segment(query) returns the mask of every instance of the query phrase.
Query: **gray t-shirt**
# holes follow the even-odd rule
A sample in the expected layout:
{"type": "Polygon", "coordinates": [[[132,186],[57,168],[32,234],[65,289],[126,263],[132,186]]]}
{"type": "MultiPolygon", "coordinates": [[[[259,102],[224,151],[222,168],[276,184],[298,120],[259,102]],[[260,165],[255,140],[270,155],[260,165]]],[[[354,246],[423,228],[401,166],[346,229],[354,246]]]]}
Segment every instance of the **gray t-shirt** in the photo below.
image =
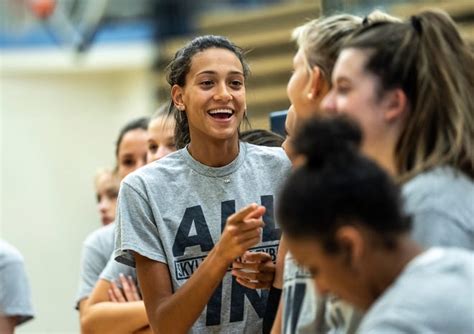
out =
{"type": "Polygon", "coordinates": [[[303,267],[297,265],[289,250],[285,257],[284,265],[283,284],[283,297],[282,330],[282,334],[291,334],[296,333],[303,334],[316,333],[317,298],[311,273],[303,267]]]}
{"type": "Polygon", "coordinates": [[[114,234],[115,224],[113,223],[93,231],[85,240],[83,244],[81,258],[80,278],[78,290],[76,297],[76,309],[77,309],[80,301],[85,298],[89,297],[90,293],[93,291],[94,287],[113,252],[114,246],[114,234]]]}
{"type": "MultiPolygon", "coordinates": [[[[134,260],[130,250],[148,258],[168,265],[174,291],[178,290],[188,279],[218,241],[228,217],[241,208],[253,202],[262,204],[267,210],[263,218],[265,223],[261,243],[251,250],[268,252],[275,259],[280,236],[280,231],[274,221],[274,203],[279,186],[286,177],[290,169],[290,164],[282,148],[263,147],[241,142],[238,158],[224,167],[216,168],[206,166],[193,159],[186,149],[182,149],[144,167],[126,177],[122,184],[118,201],[117,231],[115,255],[119,261],[134,266],[134,260]]],[[[267,291],[248,289],[238,284],[229,271],[192,328],[190,333],[261,333],[262,319],[266,304],[267,291]]]]}
{"type": "Polygon", "coordinates": [[[329,333],[333,334],[342,333],[355,333],[362,315],[350,305],[339,299],[329,296],[324,296],[318,295],[314,287],[314,281],[310,272],[303,267],[299,266],[288,251],[285,258],[283,290],[283,302],[282,333],[287,334],[300,333],[298,334],[321,333],[329,333]]]}
{"type": "Polygon", "coordinates": [[[474,253],[463,249],[447,248],[431,248],[411,261],[393,283],[375,302],[368,311],[361,324],[358,332],[362,334],[397,333],[474,333],[474,253]]]}
{"type": "MultiPolygon", "coordinates": [[[[402,189],[405,211],[412,216],[413,221],[412,238],[427,247],[434,246],[447,246],[474,249],[474,197],[474,182],[464,174],[449,167],[439,167],[417,176],[405,184],[402,189]]],[[[310,308],[306,303],[317,305],[317,313],[312,311],[298,317],[292,309],[293,318],[284,317],[284,328],[296,328],[290,333],[306,333],[308,328],[317,327],[319,332],[332,333],[352,333],[361,317],[361,313],[352,308],[347,304],[341,303],[342,307],[336,306],[342,302],[331,298],[325,304],[309,289],[301,307],[293,305],[301,309],[310,308]],[[324,313],[323,319],[319,316],[324,313]],[[288,321],[297,322],[292,324],[288,321]]],[[[296,277],[295,272],[304,272],[304,269],[287,269],[285,263],[285,268],[289,273],[284,273],[286,285],[304,284],[308,287],[313,284],[311,278],[296,277]]],[[[289,268],[296,265],[293,261],[288,264],[289,268]]]]}
{"type": "Polygon", "coordinates": [[[417,176],[405,184],[402,190],[406,212],[413,216],[413,223],[412,238],[426,247],[436,246],[459,247],[474,250],[474,182],[464,174],[449,167],[439,167],[417,176]]]}
{"type": "Polygon", "coordinates": [[[31,300],[31,294],[29,282],[25,270],[23,257],[17,249],[5,241],[0,240],[0,315],[11,317],[18,317],[17,325],[26,322],[34,317],[34,313],[31,300]]]}

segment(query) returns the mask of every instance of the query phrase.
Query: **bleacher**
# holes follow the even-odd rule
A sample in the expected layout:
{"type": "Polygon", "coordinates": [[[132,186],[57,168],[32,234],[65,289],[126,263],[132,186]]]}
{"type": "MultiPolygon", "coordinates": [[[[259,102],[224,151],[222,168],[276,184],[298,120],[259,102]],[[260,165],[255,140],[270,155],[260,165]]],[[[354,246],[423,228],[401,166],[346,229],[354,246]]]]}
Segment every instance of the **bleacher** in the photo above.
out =
{"type": "MultiPolygon", "coordinates": [[[[197,34],[217,34],[229,37],[233,42],[247,50],[252,73],[247,85],[247,97],[249,114],[253,127],[269,128],[268,112],[285,109],[290,105],[286,93],[286,86],[292,70],[292,59],[296,50],[295,44],[291,39],[291,33],[294,28],[309,20],[320,16],[322,11],[320,2],[315,0],[301,0],[284,2],[263,8],[242,10],[238,12],[232,11],[202,15],[199,19],[197,34]]],[[[459,25],[462,34],[474,47],[474,1],[470,0],[438,1],[431,1],[413,2],[402,4],[398,3],[388,8],[388,12],[399,17],[407,17],[425,8],[439,8],[448,12],[459,25]]],[[[181,37],[170,41],[160,46],[158,74],[157,83],[158,97],[161,101],[169,97],[169,89],[163,74],[164,67],[177,51],[189,38],[181,37]]]]}
{"type": "Polygon", "coordinates": [[[396,16],[403,17],[407,17],[425,9],[435,8],[443,10],[450,14],[458,25],[462,36],[474,49],[474,1],[470,0],[457,0],[447,1],[440,0],[436,1],[428,1],[415,3],[399,4],[390,8],[390,13],[396,16]]]}

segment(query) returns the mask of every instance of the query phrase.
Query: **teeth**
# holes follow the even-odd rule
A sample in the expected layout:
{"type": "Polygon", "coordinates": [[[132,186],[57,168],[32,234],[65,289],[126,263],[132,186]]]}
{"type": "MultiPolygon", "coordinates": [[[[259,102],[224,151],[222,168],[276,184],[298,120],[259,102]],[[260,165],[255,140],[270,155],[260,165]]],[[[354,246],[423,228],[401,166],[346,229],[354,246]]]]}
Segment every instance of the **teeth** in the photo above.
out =
{"type": "Polygon", "coordinates": [[[209,111],[209,114],[213,115],[216,114],[220,114],[225,113],[223,114],[228,114],[232,115],[233,113],[233,111],[229,109],[217,109],[209,111]]]}

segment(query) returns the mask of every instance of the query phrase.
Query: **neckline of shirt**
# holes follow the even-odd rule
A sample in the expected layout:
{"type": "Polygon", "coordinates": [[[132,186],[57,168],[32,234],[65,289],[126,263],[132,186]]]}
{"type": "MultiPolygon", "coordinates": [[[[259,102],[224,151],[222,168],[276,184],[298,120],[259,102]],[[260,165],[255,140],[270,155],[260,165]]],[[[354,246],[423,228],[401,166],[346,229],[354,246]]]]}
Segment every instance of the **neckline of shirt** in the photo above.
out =
{"type": "Polygon", "coordinates": [[[181,150],[182,156],[189,167],[196,172],[202,175],[214,178],[226,177],[235,172],[242,164],[245,160],[245,157],[247,153],[247,149],[246,144],[239,140],[239,153],[235,159],[230,163],[224,166],[220,167],[212,167],[205,165],[194,159],[188,151],[187,147],[181,150]]]}

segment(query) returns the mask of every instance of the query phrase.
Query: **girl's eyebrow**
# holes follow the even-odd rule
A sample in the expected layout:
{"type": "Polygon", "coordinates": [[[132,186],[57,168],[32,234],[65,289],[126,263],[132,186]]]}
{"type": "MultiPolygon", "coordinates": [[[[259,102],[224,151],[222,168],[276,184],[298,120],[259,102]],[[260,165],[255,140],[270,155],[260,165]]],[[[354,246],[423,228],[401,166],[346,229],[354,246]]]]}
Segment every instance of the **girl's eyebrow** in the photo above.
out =
{"type": "MultiPolygon", "coordinates": [[[[205,71],[198,72],[197,75],[210,74],[217,74],[217,72],[216,71],[208,70],[203,70],[205,71]]],[[[232,75],[239,74],[237,75],[242,75],[244,74],[240,71],[231,71],[226,74],[230,75],[228,74],[232,75]]]]}
{"type": "Polygon", "coordinates": [[[336,82],[339,83],[344,82],[351,83],[351,80],[347,77],[343,76],[339,76],[341,77],[336,78],[336,82]]]}
{"type": "Polygon", "coordinates": [[[205,71],[198,72],[197,75],[210,74],[216,74],[216,72],[211,70],[203,70],[205,71]]]}

